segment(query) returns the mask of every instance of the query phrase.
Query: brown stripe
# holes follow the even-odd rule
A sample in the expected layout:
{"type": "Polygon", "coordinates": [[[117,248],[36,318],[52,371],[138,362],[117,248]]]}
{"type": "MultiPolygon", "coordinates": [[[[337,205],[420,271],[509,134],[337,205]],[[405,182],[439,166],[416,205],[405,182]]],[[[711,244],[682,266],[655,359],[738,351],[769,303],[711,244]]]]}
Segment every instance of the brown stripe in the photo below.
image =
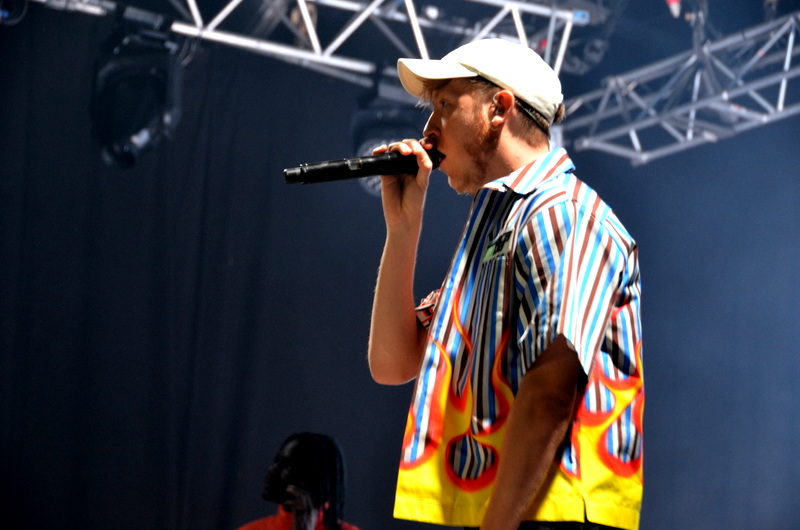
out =
{"type": "Polygon", "coordinates": [[[536,159],[525,166],[519,173],[516,179],[511,183],[510,188],[515,189],[518,184],[524,179],[531,168],[536,162],[536,159]]]}
{"type": "MultiPolygon", "coordinates": [[[[595,299],[601,279],[601,274],[595,274],[593,283],[589,295],[588,302],[584,305],[585,309],[582,322],[582,329],[587,329],[589,317],[593,313],[592,309],[595,304],[595,299]]],[[[606,273],[608,269],[607,265],[610,252],[609,251],[609,246],[607,243],[603,248],[602,259],[601,263],[602,267],[602,272],[606,273]]],[[[604,317],[604,322],[607,322],[610,316],[611,308],[608,308],[604,317]]],[[[592,344],[592,352],[599,348],[599,344],[592,344]]],[[[603,330],[604,332],[607,326],[603,326],[603,330]]],[[[600,338],[602,339],[602,334],[600,338]]]]}

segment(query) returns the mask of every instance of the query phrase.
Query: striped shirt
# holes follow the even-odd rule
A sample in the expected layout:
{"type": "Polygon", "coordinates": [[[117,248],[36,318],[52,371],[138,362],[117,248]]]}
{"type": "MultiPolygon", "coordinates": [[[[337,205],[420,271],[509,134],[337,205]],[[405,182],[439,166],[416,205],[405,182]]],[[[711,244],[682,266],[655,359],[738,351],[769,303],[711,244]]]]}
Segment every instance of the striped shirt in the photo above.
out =
{"type": "Polygon", "coordinates": [[[585,512],[591,521],[621,528],[637,528],[642,489],[641,484],[643,390],[640,339],[640,284],[636,244],[608,206],[591,188],[573,175],[574,166],[564,149],[556,149],[537,161],[487,185],[478,192],[444,283],[418,307],[419,320],[429,327],[424,360],[416,384],[405,433],[395,509],[395,516],[439,524],[479,526],[491,492],[506,420],[523,375],[560,333],[571,343],[589,380],[551,480],[524,517],[537,520],[583,520],[585,512]]]}

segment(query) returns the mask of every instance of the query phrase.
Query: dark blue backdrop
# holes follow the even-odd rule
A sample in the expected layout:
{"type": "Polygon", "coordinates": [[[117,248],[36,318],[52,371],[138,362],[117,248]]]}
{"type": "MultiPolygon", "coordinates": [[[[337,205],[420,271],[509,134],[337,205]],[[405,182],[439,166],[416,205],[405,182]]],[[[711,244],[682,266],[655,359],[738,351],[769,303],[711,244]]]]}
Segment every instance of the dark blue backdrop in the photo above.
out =
{"type": "MultiPolygon", "coordinates": [[[[175,139],[163,143],[127,172],[103,166],[89,134],[88,109],[93,55],[110,28],[108,21],[32,7],[23,24],[0,28],[0,370],[0,518],[18,528],[231,528],[275,509],[259,499],[263,474],[284,436],[299,430],[323,431],[339,438],[349,465],[347,519],[365,530],[423,527],[390,519],[395,471],[411,387],[380,387],[370,380],[365,359],[372,288],[384,236],[380,203],[354,182],[294,187],[283,184],[281,169],[304,162],[345,156],[352,148],[346,128],[362,94],[355,87],[272,60],[206,44],[186,70],[184,116],[175,139]]],[[[639,241],[643,276],[646,386],[644,530],[757,528],[784,529],[800,527],[800,451],[794,442],[800,432],[798,299],[800,178],[796,118],[641,167],[593,152],[573,153],[580,175],[600,192],[639,241]]],[[[452,194],[441,175],[432,183],[417,281],[420,295],[439,285],[469,202],[452,194]]],[[[639,38],[635,44],[658,56],[661,43],[639,38]]],[[[628,69],[620,50],[608,63],[619,72],[628,69]]],[[[567,95],[590,88],[566,78],[567,95]]]]}

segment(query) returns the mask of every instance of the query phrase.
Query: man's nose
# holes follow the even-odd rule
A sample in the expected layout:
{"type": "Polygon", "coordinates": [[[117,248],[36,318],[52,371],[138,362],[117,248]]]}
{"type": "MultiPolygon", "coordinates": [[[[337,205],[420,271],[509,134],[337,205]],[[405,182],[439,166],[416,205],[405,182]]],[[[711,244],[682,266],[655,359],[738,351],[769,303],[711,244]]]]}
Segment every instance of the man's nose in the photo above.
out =
{"type": "Polygon", "coordinates": [[[423,136],[428,139],[437,137],[439,133],[439,129],[437,123],[433,114],[432,113],[427,121],[423,131],[423,136]]]}

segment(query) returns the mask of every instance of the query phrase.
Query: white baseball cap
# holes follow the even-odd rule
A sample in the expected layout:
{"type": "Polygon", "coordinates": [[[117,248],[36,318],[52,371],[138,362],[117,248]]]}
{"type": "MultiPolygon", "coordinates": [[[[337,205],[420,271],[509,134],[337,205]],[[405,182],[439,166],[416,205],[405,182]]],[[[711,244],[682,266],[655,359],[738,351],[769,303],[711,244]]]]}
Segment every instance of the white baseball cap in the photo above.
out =
{"type": "Polygon", "coordinates": [[[467,43],[452,51],[439,60],[404,58],[398,59],[398,73],[402,86],[412,95],[421,99],[424,95],[424,80],[431,80],[465,78],[480,76],[502,88],[510,90],[515,96],[528,104],[545,116],[551,124],[563,99],[560,81],[551,67],[533,50],[525,45],[501,39],[484,39],[467,43]]]}

